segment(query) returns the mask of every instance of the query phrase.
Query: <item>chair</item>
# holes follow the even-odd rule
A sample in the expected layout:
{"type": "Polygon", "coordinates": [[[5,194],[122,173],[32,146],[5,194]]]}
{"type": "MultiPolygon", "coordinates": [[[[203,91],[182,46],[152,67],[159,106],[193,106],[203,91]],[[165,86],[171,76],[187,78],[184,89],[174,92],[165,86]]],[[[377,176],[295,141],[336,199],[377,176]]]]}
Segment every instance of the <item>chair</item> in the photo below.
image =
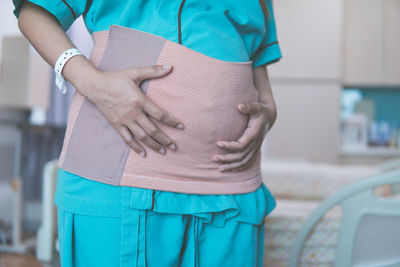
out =
{"type": "Polygon", "coordinates": [[[49,262],[53,261],[54,257],[53,257],[56,252],[57,246],[58,245],[56,240],[57,236],[57,224],[56,220],[57,214],[57,208],[54,203],[54,199],[56,188],[58,165],[57,166],[58,159],[54,159],[46,163],[43,169],[42,211],[42,222],[38,230],[37,235],[36,256],[40,261],[45,262],[49,262]]]}
{"type": "Polygon", "coordinates": [[[400,183],[400,170],[395,171],[373,176],[353,183],[341,189],[324,200],[320,204],[310,215],[304,222],[292,245],[289,263],[289,267],[296,267],[300,258],[302,247],[315,226],[326,213],[334,206],[340,205],[342,209],[342,214],[340,226],[334,266],[339,267],[361,266],[363,267],[374,266],[391,267],[400,266],[400,197],[397,195],[389,197],[376,197],[373,190],[377,186],[400,183]]]}

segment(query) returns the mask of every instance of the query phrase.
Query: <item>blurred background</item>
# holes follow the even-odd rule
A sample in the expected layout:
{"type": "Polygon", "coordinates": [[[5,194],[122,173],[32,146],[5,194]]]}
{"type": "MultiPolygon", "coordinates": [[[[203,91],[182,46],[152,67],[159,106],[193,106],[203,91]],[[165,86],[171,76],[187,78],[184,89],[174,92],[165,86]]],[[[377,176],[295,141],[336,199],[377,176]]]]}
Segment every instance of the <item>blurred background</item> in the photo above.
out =
{"type": "MultiPolygon", "coordinates": [[[[277,199],[277,207],[266,219],[265,266],[400,266],[400,210],[399,201],[400,183],[400,116],[400,0],[281,0],[273,2],[278,35],[283,57],[280,61],[267,67],[278,109],[278,117],[276,123],[265,139],[262,149],[263,156],[262,167],[264,183],[277,199]],[[363,191],[372,191],[373,198],[358,198],[363,191]],[[349,215],[344,208],[350,199],[354,199],[349,215]],[[350,215],[358,218],[347,219],[350,215]]],[[[55,86],[52,70],[20,34],[11,1],[0,1],[0,266],[57,266],[56,210],[52,199],[55,183],[55,162],[61,150],[70,102],[74,89],[69,85],[67,94],[63,96],[55,86]]],[[[67,32],[75,44],[88,57],[93,43],[80,17],[67,32]]]]}

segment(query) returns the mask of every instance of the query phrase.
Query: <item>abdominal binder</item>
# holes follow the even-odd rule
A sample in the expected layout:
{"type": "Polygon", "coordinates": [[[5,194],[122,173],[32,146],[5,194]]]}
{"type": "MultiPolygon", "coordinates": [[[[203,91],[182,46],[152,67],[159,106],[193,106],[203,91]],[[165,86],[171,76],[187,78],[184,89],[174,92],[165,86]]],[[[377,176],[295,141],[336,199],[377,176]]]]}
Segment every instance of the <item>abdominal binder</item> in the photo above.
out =
{"type": "Polygon", "coordinates": [[[252,62],[233,62],[220,60],[201,53],[157,35],[117,25],[111,25],[110,30],[97,32],[92,35],[94,46],[90,59],[98,68],[107,71],[160,64],[173,64],[173,70],[163,78],[145,80],[140,86],[143,92],[158,105],[185,123],[185,130],[176,129],[160,122],[149,116],[153,123],[177,143],[177,151],[165,150],[167,154],[163,155],[142,144],[148,154],[144,159],[128,146],[113,127],[91,101],[77,92],[74,94],[68,116],[67,128],[58,164],[62,169],[95,181],[120,186],[127,186],[193,194],[232,194],[252,192],[261,185],[260,158],[262,153],[258,151],[256,160],[248,169],[236,172],[219,172],[220,163],[212,162],[213,155],[228,153],[216,145],[218,140],[236,141],[242,135],[248,124],[248,115],[240,113],[237,104],[258,101],[258,93],[253,82],[252,62]]]}

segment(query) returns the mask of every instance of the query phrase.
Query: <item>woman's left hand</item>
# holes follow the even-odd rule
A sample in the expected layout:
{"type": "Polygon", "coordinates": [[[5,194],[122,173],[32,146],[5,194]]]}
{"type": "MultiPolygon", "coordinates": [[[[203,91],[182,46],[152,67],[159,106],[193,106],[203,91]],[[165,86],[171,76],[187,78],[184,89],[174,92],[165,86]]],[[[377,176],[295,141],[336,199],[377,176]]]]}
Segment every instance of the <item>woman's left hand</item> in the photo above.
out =
{"type": "Polygon", "coordinates": [[[240,171],[246,169],[252,165],[261,146],[265,136],[271,127],[276,118],[276,107],[258,102],[252,102],[254,103],[239,104],[237,107],[239,111],[250,116],[248,126],[241,137],[236,141],[224,141],[222,140],[217,142],[218,146],[226,150],[228,153],[223,155],[219,154],[214,155],[213,161],[223,163],[219,168],[220,171],[240,171]]]}

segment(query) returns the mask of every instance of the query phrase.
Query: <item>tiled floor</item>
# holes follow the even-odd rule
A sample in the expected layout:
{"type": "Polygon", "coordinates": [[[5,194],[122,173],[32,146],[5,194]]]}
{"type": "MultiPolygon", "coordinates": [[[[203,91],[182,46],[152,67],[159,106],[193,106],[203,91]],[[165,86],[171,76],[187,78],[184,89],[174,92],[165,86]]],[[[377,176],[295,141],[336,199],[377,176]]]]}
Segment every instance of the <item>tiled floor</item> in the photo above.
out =
{"type": "Polygon", "coordinates": [[[32,255],[27,255],[7,254],[0,254],[0,267],[42,267],[41,263],[32,255]]]}
{"type": "Polygon", "coordinates": [[[41,262],[37,260],[33,254],[28,255],[8,254],[0,254],[0,267],[59,267],[59,263],[56,256],[55,258],[56,258],[55,262],[46,264],[41,262]]]}

